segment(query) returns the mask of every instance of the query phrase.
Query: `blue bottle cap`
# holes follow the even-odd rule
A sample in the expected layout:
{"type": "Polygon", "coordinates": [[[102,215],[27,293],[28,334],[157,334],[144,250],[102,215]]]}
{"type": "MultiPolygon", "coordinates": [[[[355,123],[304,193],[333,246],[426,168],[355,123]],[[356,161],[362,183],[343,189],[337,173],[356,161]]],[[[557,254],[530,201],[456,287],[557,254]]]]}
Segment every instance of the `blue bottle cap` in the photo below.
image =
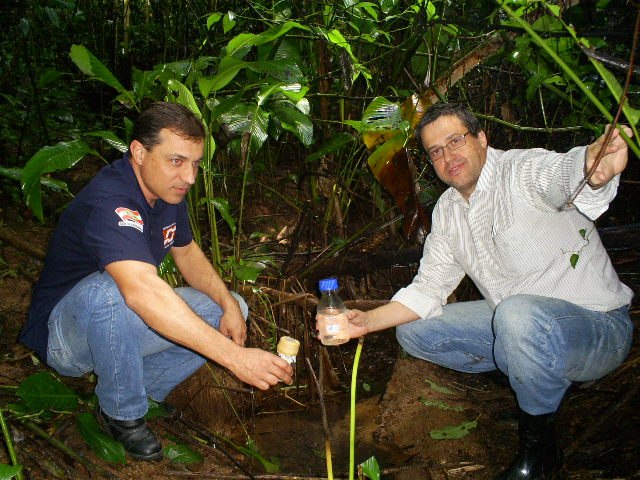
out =
{"type": "Polygon", "coordinates": [[[333,277],[335,278],[329,278],[320,280],[319,284],[319,288],[321,292],[332,290],[337,290],[338,288],[338,282],[337,278],[333,277]]]}

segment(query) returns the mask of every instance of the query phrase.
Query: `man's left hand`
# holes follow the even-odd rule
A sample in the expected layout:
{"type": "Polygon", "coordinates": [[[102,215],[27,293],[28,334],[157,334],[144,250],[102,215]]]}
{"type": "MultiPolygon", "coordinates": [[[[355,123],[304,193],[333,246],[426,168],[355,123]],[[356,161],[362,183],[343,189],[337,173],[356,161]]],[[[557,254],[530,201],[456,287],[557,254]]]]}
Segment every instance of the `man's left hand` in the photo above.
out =
{"type": "MultiPolygon", "coordinates": [[[[621,136],[617,127],[613,132],[604,152],[596,170],[588,182],[592,188],[599,188],[605,185],[615,176],[619,174],[626,168],[628,157],[628,147],[625,141],[621,136]]],[[[597,156],[603,145],[606,134],[606,132],[587,148],[586,163],[586,173],[588,173],[594,163],[597,156]]],[[[626,126],[619,125],[630,138],[633,134],[632,130],[626,126]]],[[[611,127],[611,125],[607,125],[607,132],[611,127]]]]}
{"type": "Polygon", "coordinates": [[[239,307],[234,308],[225,308],[222,317],[221,316],[219,331],[224,335],[232,339],[233,342],[240,346],[244,346],[247,338],[247,329],[246,322],[240,311],[239,307]]]}

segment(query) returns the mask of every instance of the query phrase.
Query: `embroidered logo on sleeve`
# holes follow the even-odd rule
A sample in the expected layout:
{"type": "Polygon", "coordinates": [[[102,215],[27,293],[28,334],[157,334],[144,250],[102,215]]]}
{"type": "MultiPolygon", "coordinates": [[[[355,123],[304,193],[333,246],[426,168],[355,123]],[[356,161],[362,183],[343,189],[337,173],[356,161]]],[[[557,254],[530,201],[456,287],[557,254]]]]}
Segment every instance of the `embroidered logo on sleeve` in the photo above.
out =
{"type": "Polygon", "coordinates": [[[174,243],[175,236],[177,228],[176,223],[173,223],[173,224],[163,227],[163,232],[164,248],[166,248],[170,246],[174,243]]]}
{"type": "Polygon", "coordinates": [[[138,211],[134,210],[124,207],[119,207],[115,209],[115,213],[122,219],[118,224],[120,226],[127,226],[132,227],[142,232],[144,223],[142,218],[138,211]]]}

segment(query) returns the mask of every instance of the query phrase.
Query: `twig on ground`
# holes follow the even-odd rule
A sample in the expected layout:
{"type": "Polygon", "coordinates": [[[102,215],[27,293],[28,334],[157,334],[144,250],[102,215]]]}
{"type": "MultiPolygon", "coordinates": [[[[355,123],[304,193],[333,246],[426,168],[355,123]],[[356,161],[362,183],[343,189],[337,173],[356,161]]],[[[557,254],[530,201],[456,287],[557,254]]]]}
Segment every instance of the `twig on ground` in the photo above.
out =
{"type": "Polygon", "coordinates": [[[119,479],[119,477],[83,457],[57,439],[51,436],[31,421],[20,421],[23,425],[31,430],[39,436],[48,442],[53,446],[83,465],[89,470],[98,474],[105,478],[112,479],[119,479]]]}

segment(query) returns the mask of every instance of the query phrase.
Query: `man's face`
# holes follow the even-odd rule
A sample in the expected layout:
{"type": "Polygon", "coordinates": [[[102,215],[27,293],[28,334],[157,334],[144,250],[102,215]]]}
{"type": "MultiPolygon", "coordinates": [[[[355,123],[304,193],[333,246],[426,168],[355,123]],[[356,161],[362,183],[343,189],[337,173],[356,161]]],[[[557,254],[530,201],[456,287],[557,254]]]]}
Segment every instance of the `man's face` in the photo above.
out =
{"type": "Polygon", "coordinates": [[[454,115],[446,115],[425,126],[420,135],[424,149],[428,152],[438,147],[443,147],[444,156],[432,163],[436,173],[443,182],[459,191],[467,201],[474,190],[486,160],[487,148],[487,141],[484,132],[480,131],[477,138],[470,134],[465,136],[465,145],[455,150],[445,147],[454,137],[466,134],[468,130],[460,119],[454,115]]]}
{"type": "Polygon", "coordinates": [[[158,198],[170,204],[178,204],[184,199],[191,185],[195,183],[199,165],[203,157],[204,145],[203,140],[195,141],[183,138],[170,130],[162,129],[159,135],[161,142],[149,150],[136,140],[131,143],[132,164],[142,190],[149,204],[153,206],[158,198]]]}

